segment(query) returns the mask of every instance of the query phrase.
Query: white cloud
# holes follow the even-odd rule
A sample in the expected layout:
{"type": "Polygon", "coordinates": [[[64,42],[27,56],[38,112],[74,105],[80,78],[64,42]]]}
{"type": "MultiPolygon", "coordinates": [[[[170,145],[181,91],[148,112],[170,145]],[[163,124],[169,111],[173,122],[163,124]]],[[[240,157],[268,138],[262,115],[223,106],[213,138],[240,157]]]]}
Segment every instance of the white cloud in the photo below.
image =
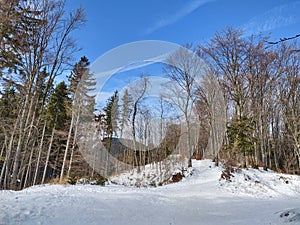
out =
{"type": "Polygon", "coordinates": [[[191,13],[197,9],[201,6],[209,2],[215,1],[217,0],[194,0],[194,1],[186,3],[182,8],[173,14],[172,15],[168,15],[164,18],[157,21],[152,26],[147,29],[145,33],[148,34],[152,33],[157,30],[168,25],[176,23],[177,21],[191,13]]]}
{"type": "Polygon", "coordinates": [[[299,11],[300,5],[300,1],[299,1],[289,4],[281,5],[273,8],[270,10],[262,14],[252,18],[251,20],[242,26],[242,29],[246,32],[244,32],[246,36],[248,35],[257,34],[261,32],[271,31],[271,30],[282,27],[287,26],[298,23],[300,22],[300,16],[299,11]]]}

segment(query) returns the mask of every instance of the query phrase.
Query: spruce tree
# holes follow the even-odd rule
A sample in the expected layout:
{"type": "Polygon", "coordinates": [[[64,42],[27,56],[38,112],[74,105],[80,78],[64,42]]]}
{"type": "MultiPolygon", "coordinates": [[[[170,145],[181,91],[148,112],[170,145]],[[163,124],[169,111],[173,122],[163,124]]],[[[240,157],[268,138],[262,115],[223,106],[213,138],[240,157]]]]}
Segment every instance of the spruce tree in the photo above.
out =
{"type": "Polygon", "coordinates": [[[80,58],[79,62],[75,64],[69,76],[67,76],[68,80],[70,83],[69,89],[71,93],[75,94],[76,91],[79,83],[87,73],[89,73],[88,65],[89,67],[90,63],[86,56],[84,56],[80,58]]]}
{"type": "Polygon", "coordinates": [[[108,100],[107,104],[104,108],[105,115],[106,129],[106,135],[111,139],[114,134],[117,135],[118,125],[119,103],[119,95],[117,91],[115,91],[113,95],[108,100]]]}
{"type": "MultiPolygon", "coordinates": [[[[237,154],[241,154],[245,157],[248,155],[252,154],[254,151],[254,146],[255,140],[252,134],[253,134],[254,128],[254,122],[249,118],[245,116],[243,116],[239,118],[234,118],[231,123],[228,124],[227,128],[228,144],[224,147],[228,150],[232,151],[237,154]]],[[[246,161],[244,161],[244,165],[246,168],[246,161]]]]}
{"type": "Polygon", "coordinates": [[[66,121],[69,119],[67,112],[70,102],[70,100],[68,96],[68,91],[65,82],[62,82],[58,84],[54,90],[53,94],[50,97],[49,102],[47,107],[48,123],[49,128],[55,127],[56,129],[61,130],[59,129],[64,129],[66,121]]]}
{"type": "Polygon", "coordinates": [[[6,86],[4,90],[1,94],[2,95],[0,99],[0,117],[8,119],[8,118],[15,119],[17,116],[17,112],[18,106],[17,104],[19,97],[14,87],[8,86],[6,86]]]}

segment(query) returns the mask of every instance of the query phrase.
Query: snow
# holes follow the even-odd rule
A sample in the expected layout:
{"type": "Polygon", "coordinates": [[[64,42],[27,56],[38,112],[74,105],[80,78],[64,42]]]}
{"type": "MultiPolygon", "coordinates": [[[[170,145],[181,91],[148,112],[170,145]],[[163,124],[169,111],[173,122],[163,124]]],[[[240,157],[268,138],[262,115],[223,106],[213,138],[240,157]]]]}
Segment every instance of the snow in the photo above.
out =
{"type": "Polygon", "coordinates": [[[137,172],[137,168],[121,174],[117,176],[111,177],[111,182],[115,184],[119,184],[127,186],[149,187],[150,186],[155,187],[159,186],[169,179],[173,174],[178,173],[182,173],[182,170],[181,170],[184,166],[184,162],[181,162],[173,156],[173,158],[172,159],[168,158],[166,163],[164,162],[161,166],[159,164],[155,165],[146,165],[145,167],[141,167],[141,172],[139,173],[137,172]],[[160,169],[158,168],[162,168],[160,173],[160,169]]]}
{"type": "Polygon", "coordinates": [[[300,224],[300,177],[296,176],[280,174],[270,171],[250,169],[233,173],[232,183],[219,178],[224,168],[216,166],[208,160],[194,161],[193,175],[185,178],[180,182],[154,188],[140,188],[111,184],[106,186],[82,185],[44,185],[36,186],[20,191],[0,191],[0,225],[29,224],[70,224],[74,225],[95,224],[111,225],[118,224],[130,225],[134,224],[145,225],[153,224],[174,225],[191,225],[195,224],[214,225],[257,225],[281,225],[285,224],[292,225],[300,224]]]}

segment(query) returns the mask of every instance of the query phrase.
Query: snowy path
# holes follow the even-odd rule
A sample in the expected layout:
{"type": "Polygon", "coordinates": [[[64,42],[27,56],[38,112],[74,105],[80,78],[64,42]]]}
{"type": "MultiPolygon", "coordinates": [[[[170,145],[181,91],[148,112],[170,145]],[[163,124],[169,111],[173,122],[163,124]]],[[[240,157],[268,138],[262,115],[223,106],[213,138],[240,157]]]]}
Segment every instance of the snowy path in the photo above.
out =
{"type": "MultiPolygon", "coordinates": [[[[262,189],[258,187],[257,191],[261,190],[266,191],[266,195],[261,196],[251,195],[247,192],[232,192],[234,184],[226,184],[221,187],[218,179],[220,170],[216,168],[209,169],[208,164],[198,166],[198,175],[182,182],[157,188],[137,188],[112,185],[104,187],[85,185],[68,186],[54,185],[37,186],[19,192],[9,191],[0,191],[0,225],[31,224],[43,224],[47,225],[60,224],[82,225],[86,224],[105,225],[135,225],[153,224],[174,225],[191,225],[195,224],[212,225],[224,224],[237,225],[253,225],[300,224],[300,193],[290,193],[278,195],[278,191],[287,191],[280,187],[276,193],[271,190],[262,189]],[[294,209],[281,218],[280,213],[290,209],[294,209]],[[288,222],[289,218],[294,221],[288,222]]],[[[295,186],[300,184],[300,179],[293,177],[295,186]]],[[[237,180],[236,185],[243,186],[237,180]]],[[[277,186],[281,187],[280,179],[277,186]]],[[[271,176],[267,173],[265,177],[271,176]]]]}

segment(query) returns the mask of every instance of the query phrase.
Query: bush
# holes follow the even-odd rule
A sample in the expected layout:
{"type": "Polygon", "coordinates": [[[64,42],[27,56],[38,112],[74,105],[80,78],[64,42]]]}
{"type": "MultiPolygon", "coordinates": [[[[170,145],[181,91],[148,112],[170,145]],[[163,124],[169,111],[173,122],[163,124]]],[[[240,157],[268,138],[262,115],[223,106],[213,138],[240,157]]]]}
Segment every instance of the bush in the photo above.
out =
{"type": "Polygon", "coordinates": [[[73,176],[69,176],[71,177],[68,177],[67,183],[73,185],[75,185],[77,182],[77,178],[73,176]]]}
{"type": "Polygon", "coordinates": [[[105,183],[109,180],[105,177],[100,175],[98,176],[93,178],[92,180],[93,180],[90,184],[94,185],[98,185],[105,186],[105,183]]]}

